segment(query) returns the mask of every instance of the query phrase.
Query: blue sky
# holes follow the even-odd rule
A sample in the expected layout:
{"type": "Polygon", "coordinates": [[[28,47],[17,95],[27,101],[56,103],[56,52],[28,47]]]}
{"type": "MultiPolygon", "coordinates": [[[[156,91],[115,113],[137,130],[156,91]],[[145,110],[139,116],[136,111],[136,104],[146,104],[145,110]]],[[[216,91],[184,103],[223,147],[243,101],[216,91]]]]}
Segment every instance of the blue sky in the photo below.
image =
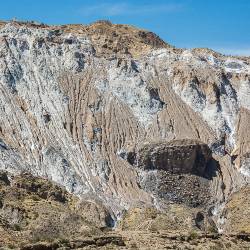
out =
{"type": "Polygon", "coordinates": [[[112,0],[106,1],[98,0],[1,0],[0,5],[0,19],[8,20],[14,17],[21,20],[36,20],[51,24],[82,23],[86,24],[99,19],[107,19],[115,23],[123,23],[130,24],[153,31],[166,41],[177,47],[193,48],[194,47],[208,47],[227,54],[231,54],[250,55],[250,0],[153,0],[137,0],[118,1],[112,0]]]}

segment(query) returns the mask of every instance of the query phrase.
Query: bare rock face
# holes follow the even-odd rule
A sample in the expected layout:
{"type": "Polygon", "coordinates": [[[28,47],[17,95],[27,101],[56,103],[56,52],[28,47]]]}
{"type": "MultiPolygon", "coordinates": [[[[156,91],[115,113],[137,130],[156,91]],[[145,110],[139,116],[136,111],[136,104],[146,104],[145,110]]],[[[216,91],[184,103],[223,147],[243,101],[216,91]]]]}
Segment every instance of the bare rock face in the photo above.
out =
{"type": "MultiPolygon", "coordinates": [[[[155,34],[126,25],[117,25],[102,21],[89,25],[74,25],[52,26],[41,24],[21,22],[0,22],[0,169],[10,172],[15,175],[25,172],[51,180],[65,187],[67,191],[89,201],[97,201],[107,208],[115,221],[121,217],[124,211],[134,207],[155,207],[159,209],[166,209],[165,205],[171,202],[205,209],[215,221],[218,228],[223,231],[223,210],[232,193],[239,190],[249,182],[249,155],[250,87],[250,58],[225,56],[207,49],[177,49],[164,42],[155,34]],[[133,149],[126,149],[132,141],[133,149]]],[[[38,188],[42,195],[59,199],[64,196],[56,190],[47,194],[38,188]]]]}
{"type": "Polygon", "coordinates": [[[187,140],[178,140],[165,143],[151,143],[142,145],[138,147],[135,151],[127,153],[127,161],[131,164],[144,170],[164,170],[169,172],[173,174],[191,174],[204,175],[205,170],[208,163],[212,158],[212,152],[206,144],[197,141],[185,139],[187,140]]]}
{"type": "Polygon", "coordinates": [[[215,161],[212,157],[212,153],[208,146],[202,142],[188,139],[183,140],[176,140],[168,142],[146,143],[128,148],[128,149],[122,152],[121,156],[125,158],[132,166],[140,169],[138,181],[141,187],[148,192],[152,193],[155,198],[155,203],[170,201],[181,204],[185,204],[194,207],[205,205],[210,200],[212,195],[210,190],[211,170],[214,167],[215,161]]]}

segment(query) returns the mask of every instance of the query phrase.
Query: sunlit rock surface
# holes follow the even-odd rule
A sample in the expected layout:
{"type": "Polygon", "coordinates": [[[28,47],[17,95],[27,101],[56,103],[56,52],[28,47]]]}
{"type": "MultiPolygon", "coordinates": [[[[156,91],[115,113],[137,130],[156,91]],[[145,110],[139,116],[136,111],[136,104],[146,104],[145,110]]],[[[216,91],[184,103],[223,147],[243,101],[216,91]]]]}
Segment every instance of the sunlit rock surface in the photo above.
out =
{"type": "Polygon", "coordinates": [[[249,141],[250,101],[250,59],[246,58],[224,56],[208,49],[197,49],[191,50],[177,49],[167,44],[154,34],[126,25],[116,25],[103,21],[88,25],[74,25],[52,26],[31,23],[1,22],[0,28],[0,169],[16,174],[26,171],[36,176],[45,177],[65,187],[68,191],[77,195],[82,199],[97,200],[107,207],[115,221],[121,218],[125,210],[135,207],[154,207],[164,210],[169,201],[202,208],[215,222],[221,231],[225,222],[222,212],[230,195],[249,182],[249,158],[250,146],[249,141]],[[132,145],[136,148],[146,143],[149,145],[139,150],[133,161],[128,160],[128,147],[132,145]],[[179,141],[179,145],[173,145],[173,150],[166,146],[170,141],[179,141]],[[183,193],[184,183],[195,192],[183,193]],[[177,175],[184,175],[185,182],[177,181],[177,175]],[[181,183],[178,187],[171,188],[172,183],[181,183]],[[185,141],[199,142],[185,145],[185,141]],[[204,197],[206,203],[200,202],[204,197]],[[199,201],[195,202],[197,196],[199,201]]]}

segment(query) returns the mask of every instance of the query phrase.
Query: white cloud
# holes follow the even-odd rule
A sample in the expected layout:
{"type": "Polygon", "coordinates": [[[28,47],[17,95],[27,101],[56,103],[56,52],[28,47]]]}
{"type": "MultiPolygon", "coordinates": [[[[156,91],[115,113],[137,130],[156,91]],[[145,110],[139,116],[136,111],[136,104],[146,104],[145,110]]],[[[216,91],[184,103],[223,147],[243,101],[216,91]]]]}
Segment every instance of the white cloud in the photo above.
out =
{"type": "Polygon", "coordinates": [[[160,4],[140,5],[134,4],[134,5],[126,3],[103,3],[95,5],[89,6],[88,6],[81,8],[80,13],[85,16],[97,15],[100,16],[110,16],[131,15],[137,15],[151,13],[160,13],[173,12],[180,11],[183,7],[183,5],[179,4],[160,4]]]}

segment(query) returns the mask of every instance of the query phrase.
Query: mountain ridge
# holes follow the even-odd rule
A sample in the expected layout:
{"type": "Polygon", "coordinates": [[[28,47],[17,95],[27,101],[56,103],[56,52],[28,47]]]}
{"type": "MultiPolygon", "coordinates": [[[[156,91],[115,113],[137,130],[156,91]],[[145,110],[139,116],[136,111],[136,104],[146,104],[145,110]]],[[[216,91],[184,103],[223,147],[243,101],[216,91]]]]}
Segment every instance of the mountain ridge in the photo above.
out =
{"type": "MultiPolygon", "coordinates": [[[[169,44],[165,41],[161,39],[158,35],[146,29],[139,28],[133,25],[119,24],[115,24],[108,20],[98,20],[94,22],[87,24],[64,24],[60,25],[50,24],[50,25],[34,21],[22,21],[14,20],[12,21],[0,21],[0,25],[4,25],[9,22],[14,23],[18,25],[25,25],[29,27],[38,28],[52,29],[57,29],[57,28],[61,29],[65,32],[91,32],[95,32],[99,29],[103,29],[104,33],[108,31],[107,27],[110,27],[110,29],[115,30],[123,29],[127,30],[127,32],[132,30],[132,33],[138,31],[142,33],[141,36],[144,35],[144,36],[148,34],[152,36],[160,46],[162,44],[162,48],[167,47],[167,48],[171,47],[174,49],[182,51],[188,48],[178,48],[174,46],[169,44]]],[[[208,52],[218,56],[223,56],[234,57],[240,59],[244,59],[249,61],[249,56],[227,55],[209,48],[203,47],[197,48],[191,48],[192,51],[208,52]]]]}

